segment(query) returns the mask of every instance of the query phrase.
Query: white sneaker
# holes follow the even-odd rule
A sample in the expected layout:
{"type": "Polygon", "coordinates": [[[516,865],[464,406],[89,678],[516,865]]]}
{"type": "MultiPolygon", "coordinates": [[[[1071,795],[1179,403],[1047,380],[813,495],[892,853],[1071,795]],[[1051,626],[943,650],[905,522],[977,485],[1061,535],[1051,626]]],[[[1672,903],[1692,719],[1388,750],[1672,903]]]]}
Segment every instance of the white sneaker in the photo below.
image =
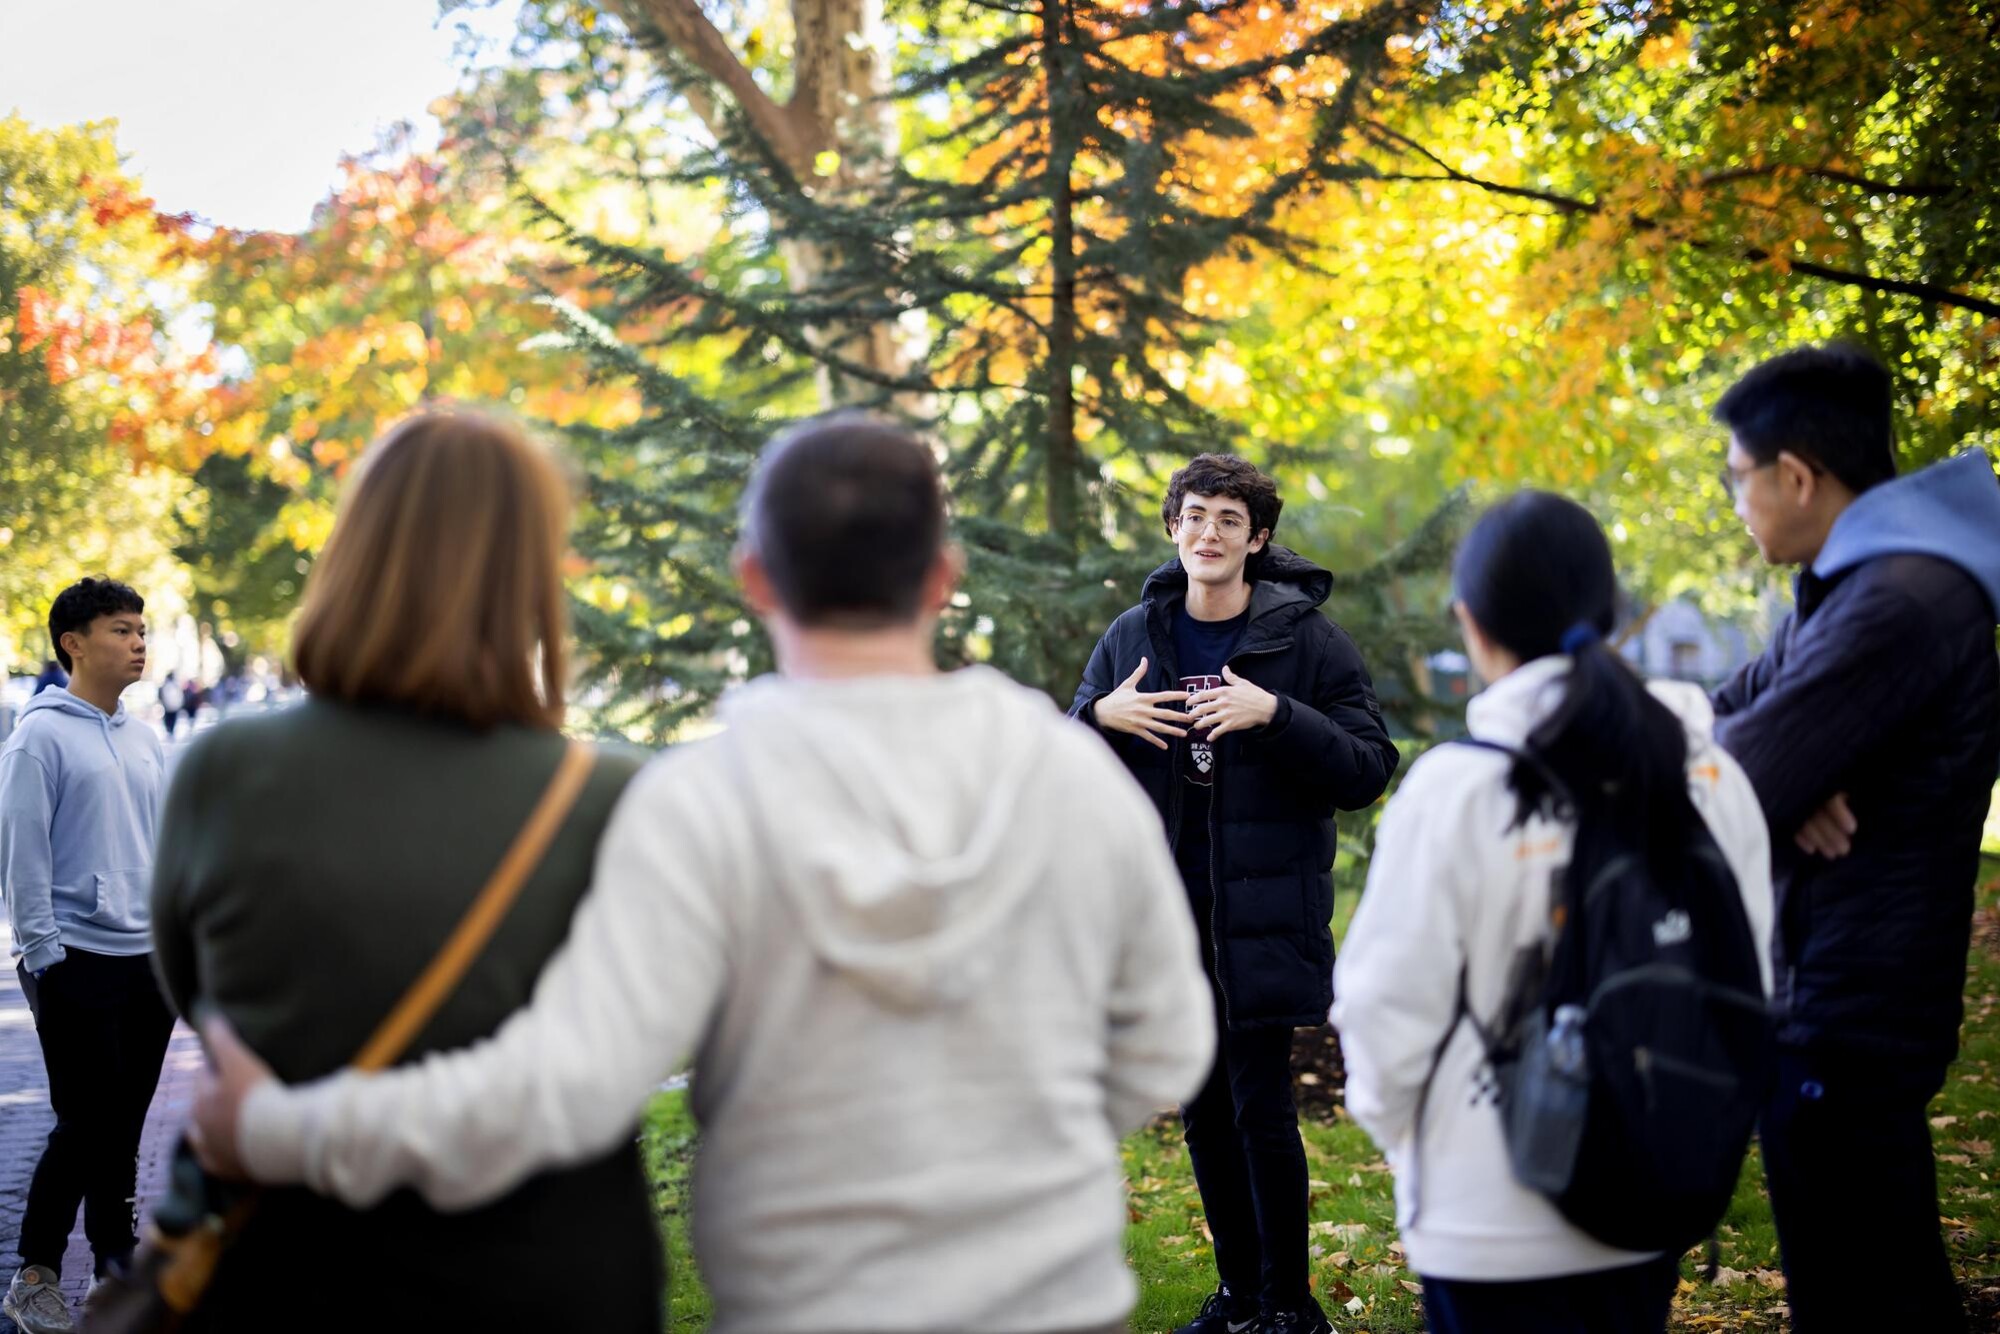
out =
{"type": "Polygon", "coordinates": [[[22,1334],[73,1334],[76,1326],[60,1288],[57,1275],[44,1267],[31,1265],[22,1268],[13,1279],[4,1298],[0,1300],[0,1312],[15,1321],[22,1334]]]}

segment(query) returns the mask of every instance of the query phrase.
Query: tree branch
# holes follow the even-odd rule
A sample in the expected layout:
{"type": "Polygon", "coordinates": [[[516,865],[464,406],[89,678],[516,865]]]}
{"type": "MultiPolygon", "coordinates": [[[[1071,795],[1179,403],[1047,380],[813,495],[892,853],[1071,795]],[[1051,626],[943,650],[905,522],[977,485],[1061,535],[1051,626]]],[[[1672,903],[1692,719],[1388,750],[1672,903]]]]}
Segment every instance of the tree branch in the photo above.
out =
{"type": "MultiPolygon", "coordinates": [[[[1912,296],[1943,306],[1960,308],[1991,317],[2000,317],[2000,302],[1927,283],[1881,277],[1863,272],[1839,269],[1803,260],[1793,259],[1786,262],[1791,271],[1866,290],[1912,296]]],[[[1740,252],[1742,258],[1753,263],[1765,262],[1777,258],[1760,249],[1748,248],[1740,252]]]]}
{"type": "MultiPolygon", "coordinates": [[[[777,102],[757,82],[695,0],[609,0],[638,32],[651,28],[679,54],[729,92],[753,127],[788,162],[796,166],[812,152],[801,140],[789,108],[777,102]]],[[[704,111],[703,100],[690,98],[690,103],[720,138],[728,133],[711,100],[704,111]]]]}
{"type": "Polygon", "coordinates": [[[1412,152],[1439,168],[1440,175],[1433,176],[1377,173],[1374,178],[1385,181],[1420,182],[1450,182],[1466,184],[1487,192],[1528,199],[1547,204],[1565,213],[1596,213],[1599,207],[1594,202],[1526,187],[1506,185],[1473,176],[1458,169],[1408,136],[1376,121],[1364,121],[1362,125],[1365,133],[1412,152]]]}
{"type": "Polygon", "coordinates": [[[1700,178],[1699,183],[1704,186],[1724,184],[1739,180],[1761,178],[1789,171],[1808,177],[1862,189],[1872,193],[1917,198],[1939,198],[1957,193],[1961,187],[1955,183],[1941,184],[1898,184],[1860,176],[1826,166],[1804,166],[1780,163],[1754,167],[1743,167],[1708,174],[1700,178]]]}
{"type": "MultiPolygon", "coordinates": [[[[1604,208],[1594,201],[1485,180],[1465,173],[1398,131],[1373,121],[1364,123],[1363,130],[1380,141],[1405,148],[1439,168],[1437,175],[1375,173],[1371,179],[1384,181],[1463,184],[1496,194],[1535,200],[1569,214],[1598,215],[1604,208]]],[[[1784,259],[1789,271],[1865,290],[1914,297],[1936,304],[2000,318],[2000,302],[1929,283],[1883,277],[1862,271],[1842,269],[1798,259],[1784,259]]],[[[1804,172],[1867,188],[1895,188],[1829,169],[1808,167],[1804,172]]],[[[1778,261],[1782,258],[1755,246],[1736,248],[1737,257],[1754,264],[1778,261]]],[[[1774,172],[1780,167],[1725,172],[1702,180],[1704,184],[1774,172]]],[[[1651,230],[1659,225],[1655,220],[1634,213],[1627,219],[1636,230],[1651,230]]],[[[1714,242],[1688,240],[1689,247],[1707,252],[1731,248],[1714,242]]],[[[1910,193],[1931,187],[1911,187],[1901,192],[1910,193]]]]}

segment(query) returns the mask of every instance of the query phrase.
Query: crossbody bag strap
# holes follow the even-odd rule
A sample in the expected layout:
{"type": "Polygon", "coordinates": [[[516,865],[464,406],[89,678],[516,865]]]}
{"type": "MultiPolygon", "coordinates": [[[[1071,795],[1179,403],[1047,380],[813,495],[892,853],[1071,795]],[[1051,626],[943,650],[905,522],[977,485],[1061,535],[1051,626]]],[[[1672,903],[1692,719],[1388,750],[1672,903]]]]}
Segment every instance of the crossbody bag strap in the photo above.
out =
{"type": "Polygon", "coordinates": [[[587,744],[571,741],[539,801],[482,890],[424,971],[417,977],[352,1061],[353,1068],[371,1072],[387,1067],[401,1056],[449,997],[502,922],[576,802],[595,762],[595,749],[587,744]]]}

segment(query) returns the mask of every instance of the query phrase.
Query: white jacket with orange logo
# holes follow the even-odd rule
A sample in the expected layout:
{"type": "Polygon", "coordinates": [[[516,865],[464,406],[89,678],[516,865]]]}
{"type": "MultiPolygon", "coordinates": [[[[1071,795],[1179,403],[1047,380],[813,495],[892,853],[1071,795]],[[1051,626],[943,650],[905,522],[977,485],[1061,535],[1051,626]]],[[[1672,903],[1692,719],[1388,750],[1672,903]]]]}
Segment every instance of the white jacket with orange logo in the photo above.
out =
{"type": "MultiPolygon", "coordinates": [[[[1573,826],[1538,817],[1511,829],[1515,810],[1507,756],[1469,745],[1437,746],[1414,765],[1382,816],[1367,886],[1336,965],[1333,1018],[1342,1038],[1349,1112],[1382,1146],[1396,1177],[1399,1226],[1411,1268],[1434,1278],[1482,1281],[1532,1280],[1614,1268],[1651,1258],[1605,1246],[1568,1223],[1545,1197],[1520,1185],[1511,1174],[1498,1110],[1478,1089],[1490,1073],[1470,1023],[1452,1029],[1418,1128],[1418,1109],[1426,1076],[1455,1016],[1462,969],[1468,1008],[1485,1022],[1500,1012],[1514,958],[1547,933],[1551,889],[1570,855],[1573,826]]],[[[1689,684],[1656,681],[1649,689],[1687,724],[1689,792],[1739,882],[1769,993],[1773,903],[1768,834],[1755,793],[1739,766],[1712,740],[1713,717],[1704,694],[1689,684]]],[[[1559,655],[1524,664],[1473,699],[1468,710],[1469,731],[1475,737],[1517,747],[1560,700],[1571,659],[1559,655]]]]}

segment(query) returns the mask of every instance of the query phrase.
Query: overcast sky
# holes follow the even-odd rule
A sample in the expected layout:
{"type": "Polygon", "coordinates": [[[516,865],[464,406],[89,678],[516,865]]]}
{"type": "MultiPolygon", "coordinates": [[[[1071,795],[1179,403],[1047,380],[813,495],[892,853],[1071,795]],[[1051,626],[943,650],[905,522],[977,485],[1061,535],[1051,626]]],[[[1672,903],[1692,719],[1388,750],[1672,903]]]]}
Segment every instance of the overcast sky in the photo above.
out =
{"type": "MultiPolygon", "coordinates": [[[[379,131],[404,118],[434,129],[424,108],[459,82],[453,48],[457,18],[439,27],[433,0],[0,0],[0,114],[15,110],[40,127],[115,117],[120,148],[162,210],[192,213],[233,228],[298,230],[336,178],[339,157],[371,148],[379,131]]],[[[478,17],[483,30],[505,31],[511,21],[511,5],[478,17]]]]}

